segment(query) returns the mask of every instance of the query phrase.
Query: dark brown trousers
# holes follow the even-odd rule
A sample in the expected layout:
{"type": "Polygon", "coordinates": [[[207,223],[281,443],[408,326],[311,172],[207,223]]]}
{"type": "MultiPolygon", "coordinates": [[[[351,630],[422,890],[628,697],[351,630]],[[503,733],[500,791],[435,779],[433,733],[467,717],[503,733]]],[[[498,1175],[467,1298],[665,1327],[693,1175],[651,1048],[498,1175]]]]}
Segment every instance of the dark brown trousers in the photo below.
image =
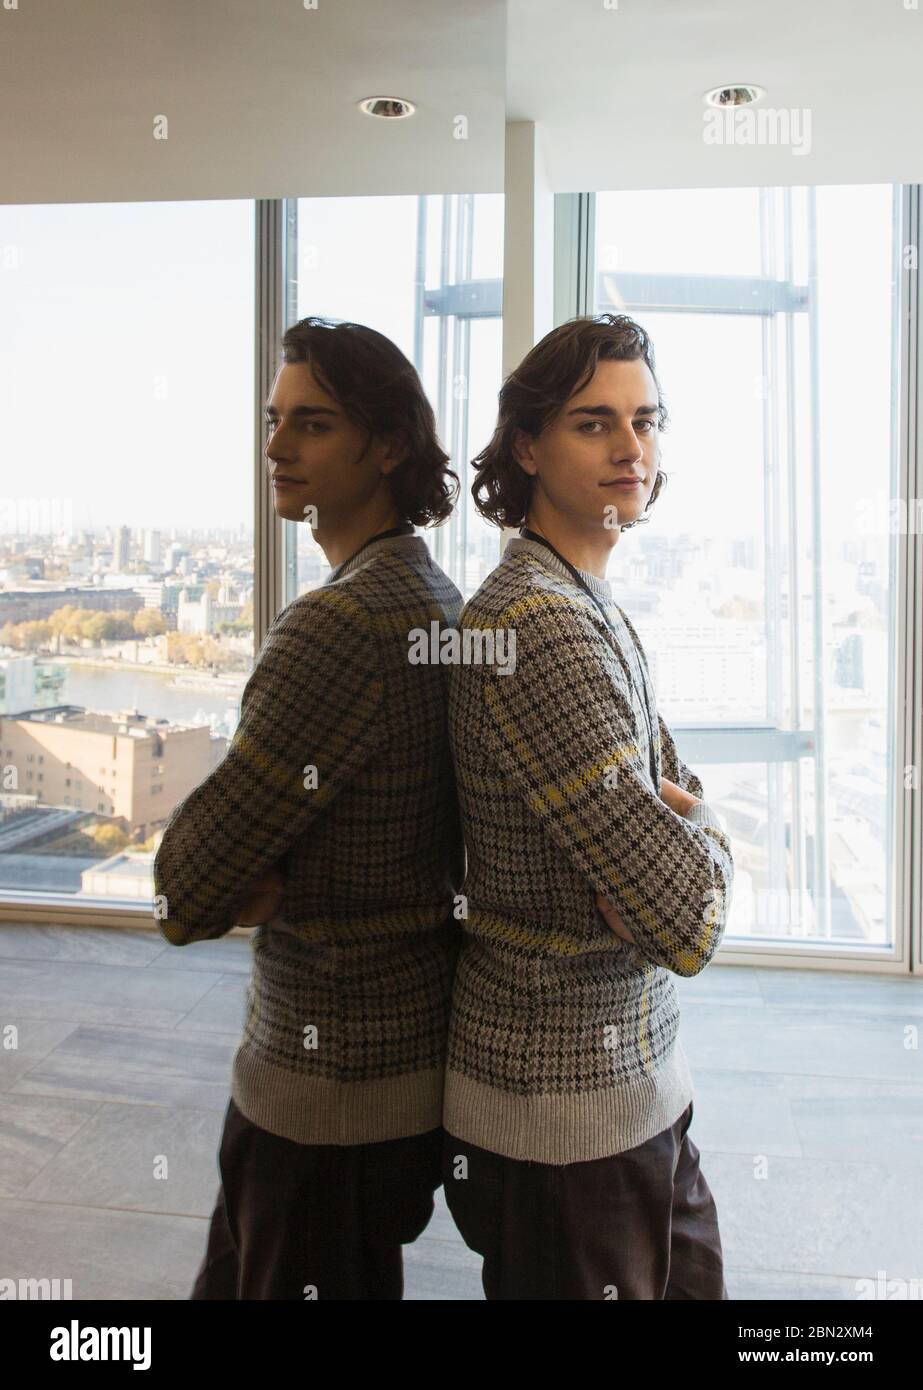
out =
{"type": "Polygon", "coordinates": [[[699,1152],[687,1134],[694,1110],[692,1102],[672,1126],[637,1147],[604,1159],[564,1165],[549,1165],[511,1159],[445,1135],[443,1183],[449,1208],[467,1246],[483,1256],[482,1282],[488,1300],[727,1300],[716,1207],[699,1165],[699,1152]]]}
{"type": "Polygon", "coordinates": [[[443,1131],[439,1128],[418,1136],[353,1146],[299,1144],[266,1131],[250,1122],[230,1099],[219,1154],[221,1184],[210,1227],[207,1248],[190,1297],[197,1300],[298,1300],[312,1299],[401,1300],[403,1293],[402,1245],[419,1237],[434,1211],[433,1195],[440,1184],[443,1131]]]}

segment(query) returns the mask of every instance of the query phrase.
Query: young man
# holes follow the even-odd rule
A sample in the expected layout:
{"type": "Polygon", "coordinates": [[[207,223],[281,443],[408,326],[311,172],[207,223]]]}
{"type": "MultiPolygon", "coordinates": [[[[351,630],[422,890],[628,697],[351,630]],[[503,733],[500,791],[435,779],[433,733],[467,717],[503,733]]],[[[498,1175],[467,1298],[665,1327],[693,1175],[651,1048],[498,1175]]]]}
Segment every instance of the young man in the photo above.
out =
{"type": "Polygon", "coordinates": [[[621,531],[637,524],[660,491],[660,432],[666,419],[648,336],[626,316],[569,321],[545,337],[504,383],[493,441],[474,463],[480,472],[472,490],[481,514],[500,525],[524,527],[462,613],[462,626],[516,638],[513,672],[473,662],[452,667],[448,717],[468,852],[467,919],[454,992],[446,1081],[444,1185],[449,1206],[467,1244],[484,1256],[483,1284],[490,1299],[718,1299],[726,1297],[716,1209],[688,1133],[693,1111],[691,1078],[678,1034],[679,1015],[672,975],[693,976],[709,964],[723,933],[733,873],[729,841],[660,717],[640,641],[604,576],[621,531]]]}
{"type": "Polygon", "coordinates": [[[456,491],[417,372],[390,340],[364,326],[304,318],[283,336],[283,360],[268,400],[266,453],[278,515],[309,522],[334,571],[321,587],[296,599],[273,621],[243,696],[240,723],[223,763],[173,812],[155,859],[155,889],[167,902],[161,931],[174,946],[222,936],[236,924],[257,925],[244,1035],[236,1056],[219,1162],[222,1183],[193,1299],[399,1299],[403,1292],[401,1247],[425,1229],[440,1180],[442,1086],[451,980],[458,943],[452,904],[464,871],[464,852],[446,724],[446,668],[409,662],[410,631],[438,622],[456,627],[463,600],[413,527],[446,519],[456,491]]]}

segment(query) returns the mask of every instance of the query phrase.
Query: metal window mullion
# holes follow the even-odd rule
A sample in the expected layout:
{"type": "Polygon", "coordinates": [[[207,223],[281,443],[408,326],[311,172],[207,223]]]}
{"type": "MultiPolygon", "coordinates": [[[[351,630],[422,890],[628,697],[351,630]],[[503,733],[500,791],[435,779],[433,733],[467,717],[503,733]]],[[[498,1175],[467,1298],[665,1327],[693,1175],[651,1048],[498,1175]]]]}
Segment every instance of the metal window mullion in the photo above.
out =
{"type": "MultiPolygon", "coordinates": [[[[445,438],[449,435],[447,377],[447,356],[449,345],[446,316],[440,315],[437,322],[437,346],[436,361],[437,383],[436,415],[439,428],[445,438]]],[[[443,288],[449,283],[450,269],[451,223],[453,212],[453,194],[443,194],[442,201],[439,255],[439,288],[443,288]]],[[[435,528],[432,534],[434,557],[437,564],[448,573],[451,566],[450,552],[454,536],[455,523],[453,514],[446,527],[435,528]]],[[[449,438],[448,449],[452,452],[452,444],[449,438]]]]}
{"type": "Polygon", "coordinates": [[[578,194],[578,223],[579,237],[578,241],[579,255],[577,269],[578,274],[577,289],[577,314],[594,315],[596,311],[596,193],[578,194]]]}
{"type": "Polygon", "coordinates": [[[425,306],[427,211],[427,195],[419,195],[417,201],[414,295],[414,365],[421,379],[424,375],[424,365],[425,329],[424,322],[425,306]]]}
{"type": "Polygon", "coordinates": [[[895,890],[894,919],[900,933],[899,948],[906,950],[910,971],[923,973],[923,821],[920,780],[923,755],[923,619],[923,538],[914,531],[913,499],[923,496],[923,418],[923,360],[920,349],[923,308],[916,265],[904,266],[903,247],[913,248],[918,258],[923,234],[923,193],[919,184],[902,187],[900,260],[897,269],[899,295],[900,410],[897,497],[907,501],[907,525],[896,534],[896,661],[890,663],[897,673],[892,707],[896,712],[896,769],[893,834],[895,850],[890,867],[895,890]],[[914,780],[912,789],[905,789],[903,771],[911,767],[914,780]]]}
{"type": "MultiPolygon", "coordinates": [[[[677,314],[768,315],[789,312],[805,312],[808,288],[802,285],[760,276],[690,275],[668,272],[611,271],[617,283],[620,300],[627,311],[668,312],[677,314]]],[[[602,307],[610,307],[601,292],[597,297],[602,307]]]]}
{"type": "Polygon", "coordinates": [[[284,603],[284,553],[282,525],[275,512],[263,451],[264,437],[263,412],[275,373],[280,340],[285,328],[287,276],[290,247],[287,233],[285,200],[257,199],[255,203],[255,284],[254,443],[253,478],[254,494],[254,646],[258,651],[274,618],[284,603]]]}
{"type": "Polygon", "coordinates": [[[824,674],[824,639],[822,527],[823,503],[821,477],[818,292],[819,276],[817,256],[816,215],[816,194],[813,186],[807,191],[809,254],[809,298],[808,303],[811,433],[810,477],[811,483],[813,642],[813,690],[815,753],[814,770],[814,791],[815,805],[813,855],[813,895],[816,909],[819,905],[818,936],[830,939],[832,932],[832,906],[828,848],[826,754],[826,716],[824,674]]]}
{"type": "Polygon", "coordinates": [[[592,193],[555,194],[554,257],[554,322],[556,326],[576,316],[596,314],[596,195],[592,193]]]}
{"type": "MultiPolygon", "coordinates": [[[[780,481],[778,459],[778,412],[776,394],[777,368],[777,321],[775,314],[760,317],[762,422],[764,477],[764,542],[767,589],[764,615],[767,657],[765,694],[767,719],[778,726],[781,716],[781,669],[782,665],[781,600],[780,481]]],[[[783,778],[779,764],[766,764],[768,814],[767,833],[767,878],[772,912],[785,901],[784,891],[787,879],[782,818],[784,813],[783,778]]],[[[775,212],[776,196],[774,190],[760,189],[760,248],[762,277],[767,279],[776,272],[775,212]]]]}
{"type": "MultiPolygon", "coordinates": [[[[799,545],[798,447],[796,423],[797,405],[796,349],[794,313],[784,314],[786,390],[786,457],[788,479],[789,633],[789,685],[790,726],[794,732],[802,729],[801,689],[801,602],[799,545]]],[[[796,759],[791,766],[791,881],[796,894],[799,914],[807,895],[806,865],[807,861],[801,761],[796,759]]],[[[786,188],[783,195],[784,271],[786,280],[792,282],[794,273],[794,227],[791,188],[786,188]]]]}
{"type": "MultiPolygon", "coordinates": [[[[299,231],[297,198],[284,198],[283,203],[283,236],[284,258],[282,271],[284,311],[282,332],[298,319],[298,251],[299,231]]],[[[294,599],[298,593],[298,524],[290,521],[280,521],[279,526],[281,537],[281,551],[280,562],[283,573],[282,588],[276,611],[294,599]]],[[[260,467],[264,463],[261,456],[260,467]]]]}
{"type": "MultiPolygon", "coordinates": [[[[460,591],[465,592],[467,579],[468,511],[467,507],[469,471],[468,436],[471,366],[471,319],[460,320],[461,377],[464,383],[464,392],[460,422],[460,442],[455,466],[461,482],[461,491],[458,504],[454,510],[458,520],[458,536],[455,554],[458,566],[456,582],[460,591]]],[[[474,260],[474,239],[475,207],[473,195],[465,195],[465,230],[464,253],[461,259],[461,272],[466,281],[472,278],[474,260]]]]}

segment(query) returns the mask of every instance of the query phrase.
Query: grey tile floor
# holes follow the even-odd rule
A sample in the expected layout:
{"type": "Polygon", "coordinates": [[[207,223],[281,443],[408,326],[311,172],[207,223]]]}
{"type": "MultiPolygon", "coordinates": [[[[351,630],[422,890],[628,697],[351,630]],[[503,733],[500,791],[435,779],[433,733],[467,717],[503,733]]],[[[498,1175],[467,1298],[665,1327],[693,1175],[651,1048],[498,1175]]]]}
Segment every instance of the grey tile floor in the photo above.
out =
{"type": "MultiPolygon", "coordinates": [[[[249,940],[237,935],[178,949],[168,945],[156,931],[0,924],[0,1277],[70,1277],[75,1298],[186,1299],[201,1256],[218,1181],[216,1158],[250,966],[249,940]],[[168,1179],[154,1172],[157,1154],[169,1158],[168,1179]]],[[[718,1206],[731,1299],[855,1299],[857,1278],[923,1279],[923,1053],[914,1040],[923,1026],[923,980],[713,965],[695,980],[676,980],[682,1009],[681,1035],[695,1076],[695,1116],[691,1132],[718,1206]]],[[[405,1251],[407,1299],[481,1299],[480,1259],[461,1242],[441,1195],[425,1236],[405,1251]]]]}

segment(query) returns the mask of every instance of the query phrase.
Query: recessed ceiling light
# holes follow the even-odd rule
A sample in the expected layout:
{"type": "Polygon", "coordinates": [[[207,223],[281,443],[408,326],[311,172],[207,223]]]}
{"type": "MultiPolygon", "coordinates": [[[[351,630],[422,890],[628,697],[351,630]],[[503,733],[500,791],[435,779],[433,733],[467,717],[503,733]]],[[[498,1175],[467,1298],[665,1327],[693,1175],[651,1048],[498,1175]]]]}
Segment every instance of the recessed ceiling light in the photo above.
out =
{"type": "Polygon", "coordinates": [[[414,104],[402,98],[386,96],[374,96],[362,100],[358,104],[360,109],[366,114],[385,119],[395,119],[402,118],[412,115],[415,111],[414,104]]]}
{"type": "Polygon", "coordinates": [[[767,94],[764,88],[752,84],[728,84],[712,89],[705,94],[706,103],[715,107],[733,107],[751,104],[757,101],[767,94]]]}

